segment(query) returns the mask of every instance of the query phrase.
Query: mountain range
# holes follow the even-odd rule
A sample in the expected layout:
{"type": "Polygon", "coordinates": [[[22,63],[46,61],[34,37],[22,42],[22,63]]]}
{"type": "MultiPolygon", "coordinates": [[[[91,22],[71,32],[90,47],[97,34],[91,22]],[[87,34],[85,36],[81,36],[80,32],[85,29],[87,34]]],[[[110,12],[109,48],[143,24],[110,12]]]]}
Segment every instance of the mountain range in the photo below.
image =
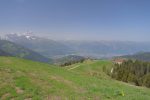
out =
{"type": "Polygon", "coordinates": [[[25,33],[27,34],[8,34],[7,37],[8,40],[20,45],[21,45],[30,49],[39,53],[44,56],[51,58],[53,58],[59,56],[59,57],[62,56],[70,54],[74,51],[69,47],[60,42],[59,42],[45,38],[38,37],[33,35],[29,33],[25,33]]]}
{"type": "Polygon", "coordinates": [[[15,34],[7,34],[6,36],[8,40],[23,46],[39,53],[40,54],[49,58],[59,58],[68,55],[76,55],[89,57],[98,58],[109,58],[114,56],[118,56],[132,54],[139,52],[146,52],[150,51],[150,43],[148,42],[142,42],[118,41],[58,41],[46,38],[42,38],[29,33],[21,34],[17,34],[13,33],[15,34]]]}

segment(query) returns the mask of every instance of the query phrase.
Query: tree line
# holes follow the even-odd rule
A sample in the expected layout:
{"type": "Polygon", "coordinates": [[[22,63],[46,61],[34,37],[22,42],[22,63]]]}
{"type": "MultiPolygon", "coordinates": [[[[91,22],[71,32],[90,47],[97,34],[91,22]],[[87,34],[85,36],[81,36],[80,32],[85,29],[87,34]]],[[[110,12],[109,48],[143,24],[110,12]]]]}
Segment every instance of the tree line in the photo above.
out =
{"type": "Polygon", "coordinates": [[[145,86],[149,88],[150,88],[150,62],[146,62],[135,60],[136,61],[132,60],[127,60],[129,61],[126,61],[119,65],[120,64],[114,64],[113,69],[113,71],[111,73],[111,77],[117,80],[130,83],[134,84],[138,86],[145,86]]]}
{"type": "Polygon", "coordinates": [[[82,63],[87,59],[82,59],[78,60],[70,60],[65,62],[59,65],[62,67],[68,66],[76,63],[82,63]]]}

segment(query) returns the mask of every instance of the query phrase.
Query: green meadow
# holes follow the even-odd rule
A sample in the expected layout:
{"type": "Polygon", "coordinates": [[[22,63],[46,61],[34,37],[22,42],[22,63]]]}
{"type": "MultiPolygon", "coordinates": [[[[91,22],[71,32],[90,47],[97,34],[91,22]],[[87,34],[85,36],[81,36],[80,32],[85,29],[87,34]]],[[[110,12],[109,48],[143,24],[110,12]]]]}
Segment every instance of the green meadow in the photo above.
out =
{"type": "Polygon", "coordinates": [[[110,61],[97,60],[93,61],[88,60],[82,63],[78,63],[70,66],[64,67],[60,67],[43,63],[35,62],[18,58],[12,57],[0,57],[0,100],[149,100],[150,98],[150,89],[148,88],[143,87],[139,87],[129,84],[117,81],[111,78],[106,74],[110,71],[112,66],[112,62],[110,61]]]}

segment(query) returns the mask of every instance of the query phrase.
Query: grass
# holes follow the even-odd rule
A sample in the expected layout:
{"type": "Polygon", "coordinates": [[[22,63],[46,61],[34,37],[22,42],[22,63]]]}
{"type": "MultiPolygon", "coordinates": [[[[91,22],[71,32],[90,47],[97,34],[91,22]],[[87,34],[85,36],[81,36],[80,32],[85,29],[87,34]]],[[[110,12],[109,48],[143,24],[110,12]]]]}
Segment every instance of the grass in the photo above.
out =
{"type": "Polygon", "coordinates": [[[43,64],[45,63],[34,62],[27,60],[17,58],[9,57],[0,57],[0,100],[149,100],[150,98],[150,89],[143,87],[139,87],[133,86],[129,84],[117,81],[112,79],[103,72],[104,68],[110,70],[112,65],[113,64],[109,61],[85,61],[84,63],[80,63],[76,64],[63,68],[58,67],[53,65],[43,64]]]}

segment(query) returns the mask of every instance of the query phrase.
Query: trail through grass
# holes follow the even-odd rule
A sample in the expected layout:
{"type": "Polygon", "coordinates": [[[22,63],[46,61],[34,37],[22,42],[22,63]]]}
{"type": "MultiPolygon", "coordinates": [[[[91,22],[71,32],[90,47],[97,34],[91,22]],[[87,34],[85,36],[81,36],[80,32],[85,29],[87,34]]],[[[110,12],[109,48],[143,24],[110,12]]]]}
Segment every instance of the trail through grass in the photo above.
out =
{"type": "Polygon", "coordinates": [[[79,65],[72,67],[67,70],[70,70],[74,69],[81,66],[79,65]]]}

